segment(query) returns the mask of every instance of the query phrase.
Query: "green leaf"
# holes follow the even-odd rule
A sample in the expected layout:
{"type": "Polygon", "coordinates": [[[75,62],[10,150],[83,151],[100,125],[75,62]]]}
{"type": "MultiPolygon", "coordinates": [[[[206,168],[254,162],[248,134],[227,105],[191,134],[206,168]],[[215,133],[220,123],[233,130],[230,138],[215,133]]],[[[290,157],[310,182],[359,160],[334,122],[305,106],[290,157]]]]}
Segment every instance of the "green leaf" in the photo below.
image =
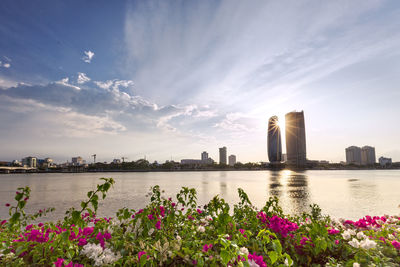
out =
{"type": "Polygon", "coordinates": [[[275,251],[279,254],[277,255],[281,255],[282,251],[282,247],[280,241],[278,240],[273,240],[272,242],[272,246],[274,250],[275,251]]]}
{"type": "Polygon", "coordinates": [[[269,252],[268,253],[269,258],[270,256],[271,262],[273,264],[277,261],[278,257],[278,256],[277,252],[273,251],[271,251],[269,252]]]}
{"type": "Polygon", "coordinates": [[[140,259],[140,266],[144,266],[146,264],[147,258],[147,254],[145,254],[141,256],[140,259]]]}
{"type": "Polygon", "coordinates": [[[224,265],[228,265],[227,264],[230,260],[231,259],[230,254],[226,249],[222,249],[224,250],[221,250],[220,256],[224,265]]]}

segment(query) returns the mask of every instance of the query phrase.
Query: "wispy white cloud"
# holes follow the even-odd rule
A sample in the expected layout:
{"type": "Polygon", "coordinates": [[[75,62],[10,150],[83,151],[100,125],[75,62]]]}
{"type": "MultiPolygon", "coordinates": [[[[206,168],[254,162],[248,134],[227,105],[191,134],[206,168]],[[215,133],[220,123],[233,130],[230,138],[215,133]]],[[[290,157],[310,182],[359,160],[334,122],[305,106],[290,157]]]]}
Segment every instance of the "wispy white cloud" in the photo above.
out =
{"type": "Polygon", "coordinates": [[[78,75],[77,82],[79,84],[83,84],[91,80],[85,73],[79,72],[78,71],[78,75]]]}
{"type": "Polygon", "coordinates": [[[87,63],[91,63],[92,60],[95,54],[95,53],[89,50],[88,51],[84,51],[85,56],[82,59],[83,61],[87,63]]]}

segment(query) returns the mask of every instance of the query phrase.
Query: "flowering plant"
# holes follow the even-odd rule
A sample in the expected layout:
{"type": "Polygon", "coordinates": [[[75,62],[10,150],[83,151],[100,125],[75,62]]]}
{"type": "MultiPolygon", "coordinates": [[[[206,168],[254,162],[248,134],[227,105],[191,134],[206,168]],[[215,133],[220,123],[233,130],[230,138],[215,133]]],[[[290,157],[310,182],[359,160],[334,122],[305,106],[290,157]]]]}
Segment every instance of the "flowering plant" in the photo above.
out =
{"type": "Polygon", "coordinates": [[[312,265],[327,266],[361,266],[372,264],[379,266],[398,266],[400,262],[400,217],[387,215],[378,217],[367,216],[357,221],[343,220],[336,220],[322,214],[318,206],[312,205],[309,213],[298,216],[284,215],[277,198],[270,198],[262,208],[258,209],[252,205],[248,196],[242,189],[238,189],[240,201],[233,209],[222,199],[216,196],[205,206],[197,206],[196,190],[183,187],[174,199],[165,197],[158,186],[151,187],[149,203],[139,211],[125,207],[117,211],[113,218],[98,217],[97,209],[100,198],[105,199],[107,191],[115,184],[112,178],[102,178],[102,183],[87,194],[88,199],[82,202],[80,209],[69,208],[64,219],[57,222],[36,222],[40,216],[52,210],[48,209],[39,214],[29,215],[24,212],[24,208],[29,199],[30,188],[19,188],[15,198],[16,204],[6,203],[10,210],[10,218],[0,221],[0,265],[5,266],[29,265],[34,266],[157,266],[161,265],[174,266],[190,265],[203,266],[308,266],[312,265]]]}

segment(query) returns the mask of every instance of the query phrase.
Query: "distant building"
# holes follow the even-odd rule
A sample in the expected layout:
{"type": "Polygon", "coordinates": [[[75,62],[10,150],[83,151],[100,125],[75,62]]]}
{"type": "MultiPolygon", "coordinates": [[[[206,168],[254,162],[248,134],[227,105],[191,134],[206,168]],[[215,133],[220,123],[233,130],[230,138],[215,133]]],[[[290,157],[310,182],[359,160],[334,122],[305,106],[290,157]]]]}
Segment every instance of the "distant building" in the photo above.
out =
{"type": "Polygon", "coordinates": [[[38,158],[34,157],[28,156],[30,157],[23,158],[22,161],[22,166],[33,168],[36,168],[37,166],[37,159],[38,158]]]}
{"type": "Polygon", "coordinates": [[[379,163],[381,167],[390,167],[392,164],[392,159],[390,158],[380,157],[379,159],[379,163]]]}
{"type": "Polygon", "coordinates": [[[201,160],[205,162],[207,162],[209,157],[208,153],[205,151],[201,153],[201,160]]]}
{"type": "Polygon", "coordinates": [[[71,161],[72,165],[83,165],[84,163],[82,157],[78,156],[79,157],[72,157],[71,161]]]}
{"type": "Polygon", "coordinates": [[[230,155],[228,159],[229,161],[229,166],[234,166],[236,163],[236,156],[234,155],[230,155]]]}
{"type": "Polygon", "coordinates": [[[182,165],[202,165],[203,163],[203,161],[198,159],[182,159],[181,162],[182,165]]]}
{"type": "Polygon", "coordinates": [[[346,157],[346,164],[352,164],[361,165],[361,148],[356,146],[351,146],[345,149],[346,157]]]}
{"type": "Polygon", "coordinates": [[[280,128],[278,124],[278,118],[277,116],[273,116],[269,119],[268,126],[268,154],[269,160],[271,163],[276,162],[281,162],[282,160],[282,152],[281,135],[280,128]]]}
{"type": "Polygon", "coordinates": [[[219,148],[219,164],[223,164],[226,165],[227,163],[227,148],[225,147],[221,147],[223,148],[219,148]]]}
{"type": "Polygon", "coordinates": [[[113,163],[116,164],[120,164],[121,163],[121,159],[113,159],[113,163]]]}
{"type": "Polygon", "coordinates": [[[376,161],[375,148],[370,146],[365,146],[361,148],[361,164],[364,165],[372,165],[376,163],[376,161]]]}
{"type": "Polygon", "coordinates": [[[306,140],[305,129],[304,112],[303,111],[299,112],[290,112],[285,115],[286,127],[285,126],[286,140],[287,164],[298,167],[305,167],[307,162],[306,153],[306,140]]]}

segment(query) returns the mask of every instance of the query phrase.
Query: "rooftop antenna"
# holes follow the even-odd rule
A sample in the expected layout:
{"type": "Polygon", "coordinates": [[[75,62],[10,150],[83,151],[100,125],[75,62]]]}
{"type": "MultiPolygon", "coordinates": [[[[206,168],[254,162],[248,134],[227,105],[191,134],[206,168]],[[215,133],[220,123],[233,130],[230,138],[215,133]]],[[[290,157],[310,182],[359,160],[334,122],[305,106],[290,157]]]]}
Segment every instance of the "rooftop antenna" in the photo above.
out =
{"type": "Polygon", "coordinates": [[[92,154],[94,155],[90,156],[94,158],[94,163],[96,163],[96,154],[92,154]]]}

